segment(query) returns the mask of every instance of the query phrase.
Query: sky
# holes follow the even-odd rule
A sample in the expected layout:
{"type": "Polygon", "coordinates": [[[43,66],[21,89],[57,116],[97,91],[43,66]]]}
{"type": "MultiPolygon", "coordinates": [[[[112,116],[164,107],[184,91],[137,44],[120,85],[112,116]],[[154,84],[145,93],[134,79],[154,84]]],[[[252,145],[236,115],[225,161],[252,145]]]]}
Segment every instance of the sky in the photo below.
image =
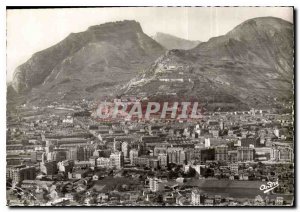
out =
{"type": "Polygon", "coordinates": [[[206,41],[212,37],[223,35],[244,21],[252,18],[269,16],[278,17],[293,23],[293,9],[290,7],[127,7],[121,8],[115,7],[113,8],[79,8],[35,9],[11,9],[7,10],[7,74],[6,82],[10,82],[13,77],[13,73],[16,67],[27,61],[34,53],[47,48],[59,42],[72,33],[84,31],[90,26],[113,21],[130,20],[135,20],[140,22],[144,32],[150,36],[155,35],[156,32],[161,32],[192,40],[206,41]]]}

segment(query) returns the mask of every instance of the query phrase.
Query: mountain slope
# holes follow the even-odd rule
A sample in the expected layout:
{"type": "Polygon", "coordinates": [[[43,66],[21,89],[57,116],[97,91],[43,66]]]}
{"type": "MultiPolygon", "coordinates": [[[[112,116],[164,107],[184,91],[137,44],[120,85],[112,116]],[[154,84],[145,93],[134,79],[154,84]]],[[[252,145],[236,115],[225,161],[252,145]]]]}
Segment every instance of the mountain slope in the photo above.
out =
{"type": "Polygon", "coordinates": [[[13,80],[13,86],[16,91],[21,94],[29,94],[31,99],[39,99],[41,96],[46,99],[65,100],[69,99],[95,97],[104,93],[110,93],[113,87],[127,82],[140,71],[166,50],[163,47],[148,36],[144,34],[139,23],[134,21],[120,21],[89,27],[87,31],[71,34],[61,42],[49,48],[35,54],[25,63],[18,67],[15,72],[13,80]]]}
{"type": "Polygon", "coordinates": [[[180,38],[179,38],[175,36],[164,33],[158,32],[153,37],[153,39],[163,46],[167,49],[169,50],[174,49],[181,49],[186,50],[191,49],[195,47],[200,43],[202,42],[198,41],[193,41],[180,38]]]}
{"type": "Polygon", "coordinates": [[[207,42],[201,43],[193,49],[185,51],[183,50],[171,50],[161,57],[146,71],[127,84],[120,92],[126,95],[136,95],[145,96],[157,99],[195,99],[200,102],[209,110],[235,110],[248,109],[252,107],[268,108],[273,107],[282,108],[286,107],[286,102],[293,100],[293,25],[286,21],[276,18],[269,17],[250,19],[241,24],[225,35],[213,38],[207,42]]]}

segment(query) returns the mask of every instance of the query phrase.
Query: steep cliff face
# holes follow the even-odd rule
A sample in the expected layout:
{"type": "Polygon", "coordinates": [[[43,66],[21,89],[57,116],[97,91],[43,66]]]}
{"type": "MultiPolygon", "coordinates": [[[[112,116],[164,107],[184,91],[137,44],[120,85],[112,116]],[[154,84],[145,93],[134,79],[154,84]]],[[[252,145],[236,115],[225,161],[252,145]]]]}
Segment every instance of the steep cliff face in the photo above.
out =
{"type": "Polygon", "coordinates": [[[293,100],[293,24],[277,18],[267,17],[265,18],[257,18],[249,20],[241,24],[225,35],[213,38],[207,42],[201,43],[193,49],[185,51],[183,50],[171,50],[161,57],[146,71],[137,77],[126,86],[119,92],[128,95],[144,95],[152,98],[171,99],[196,99],[211,110],[222,109],[226,110],[247,109],[251,107],[286,107],[288,101],[293,100]]]}
{"type": "Polygon", "coordinates": [[[134,76],[139,71],[150,64],[151,62],[165,51],[163,47],[148,36],[144,34],[139,23],[134,21],[120,21],[89,27],[87,31],[71,34],[61,42],[49,48],[35,54],[25,63],[18,67],[14,74],[13,83],[13,87],[18,93],[25,94],[30,91],[31,97],[43,90],[46,97],[56,96],[57,99],[64,98],[83,97],[91,95],[99,90],[99,93],[104,92],[108,92],[107,88],[126,82],[134,76]]]}
{"type": "Polygon", "coordinates": [[[174,49],[179,49],[186,50],[191,49],[195,47],[202,42],[198,41],[193,41],[180,38],[179,38],[175,36],[164,33],[158,32],[153,37],[153,39],[163,46],[167,49],[169,50],[174,49]]]}

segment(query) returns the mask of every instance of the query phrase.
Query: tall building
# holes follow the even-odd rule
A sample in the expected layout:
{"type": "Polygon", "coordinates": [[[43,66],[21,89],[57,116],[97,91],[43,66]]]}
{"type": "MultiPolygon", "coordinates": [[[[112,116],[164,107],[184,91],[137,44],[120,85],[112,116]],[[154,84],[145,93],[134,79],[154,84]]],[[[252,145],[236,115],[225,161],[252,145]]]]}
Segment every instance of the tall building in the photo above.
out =
{"type": "Polygon", "coordinates": [[[186,164],[185,150],[184,152],[183,148],[168,148],[167,151],[168,161],[169,163],[180,164],[186,164]]]}
{"type": "Polygon", "coordinates": [[[116,153],[112,153],[110,156],[110,163],[112,167],[116,167],[118,169],[122,168],[124,165],[124,156],[122,152],[114,152],[116,153]]]}
{"type": "Polygon", "coordinates": [[[42,154],[42,162],[43,164],[46,160],[47,162],[47,153],[45,152],[43,153],[42,154]]]}
{"type": "Polygon", "coordinates": [[[211,143],[210,145],[210,138],[205,138],[205,146],[206,148],[210,147],[211,143]]]}
{"type": "Polygon", "coordinates": [[[167,167],[168,163],[168,159],[167,154],[162,153],[158,154],[158,156],[159,166],[163,168],[167,167]]]}
{"type": "Polygon", "coordinates": [[[130,161],[133,166],[134,162],[134,158],[137,158],[139,155],[139,150],[135,149],[131,149],[129,153],[130,161]]]}
{"type": "Polygon", "coordinates": [[[159,166],[159,159],[158,161],[157,157],[151,157],[149,160],[149,164],[150,168],[158,168],[159,166]]]}
{"type": "Polygon", "coordinates": [[[114,138],[113,147],[114,151],[116,152],[117,151],[121,151],[121,141],[119,141],[115,139],[114,138]]]}
{"type": "Polygon", "coordinates": [[[200,158],[202,162],[211,161],[215,160],[215,149],[213,148],[204,148],[206,149],[201,149],[201,153],[200,158]]]}
{"type": "Polygon", "coordinates": [[[71,160],[88,161],[91,156],[93,156],[93,154],[95,150],[93,147],[87,146],[78,146],[74,148],[72,148],[68,151],[66,159],[71,160]]]}
{"type": "Polygon", "coordinates": [[[201,195],[199,190],[197,189],[193,189],[191,195],[191,204],[195,206],[197,206],[201,205],[201,195]]]}
{"type": "Polygon", "coordinates": [[[54,151],[47,154],[47,160],[50,161],[54,161],[59,162],[67,159],[67,152],[65,151],[54,151]]]}
{"type": "Polygon", "coordinates": [[[42,151],[35,151],[31,152],[31,157],[30,155],[31,159],[31,162],[35,163],[38,162],[42,161],[42,157],[44,152],[42,151]]]}
{"type": "Polygon", "coordinates": [[[53,175],[57,174],[58,169],[57,168],[57,162],[55,161],[48,161],[40,164],[40,168],[41,172],[45,173],[47,175],[53,175]]]}
{"type": "Polygon", "coordinates": [[[220,130],[223,130],[224,128],[224,122],[222,120],[220,123],[220,130]]]}
{"type": "Polygon", "coordinates": [[[201,150],[203,149],[199,148],[194,148],[193,151],[193,156],[194,158],[192,159],[196,159],[200,160],[201,158],[201,150]]]}
{"type": "Polygon", "coordinates": [[[123,141],[121,148],[125,158],[128,158],[129,156],[129,152],[130,148],[129,147],[129,143],[125,141],[124,143],[123,141]]]}
{"type": "Polygon", "coordinates": [[[195,149],[191,148],[187,148],[189,149],[185,149],[185,155],[187,164],[190,160],[191,161],[195,159],[195,149]]]}
{"type": "Polygon", "coordinates": [[[237,150],[237,161],[253,161],[254,157],[254,149],[249,147],[238,147],[237,150]]]}
{"type": "Polygon", "coordinates": [[[70,148],[68,152],[67,153],[67,160],[77,160],[76,153],[76,148],[70,148]]]}
{"type": "Polygon", "coordinates": [[[80,155],[79,159],[83,161],[88,161],[90,157],[92,157],[94,152],[94,148],[90,146],[84,146],[83,149],[82,155],[80,155]]]}
{"type": "Polygon", "coordinates": [[[227,162],[228,160],[228,147],[224,145],[220,146],[215,147],[215,160],[218,161],[222,161],[227,162]]]}
{"type": "Polygon", "coordinates": [[[7,177],[11,179],[12,179],[13,182],[18,183],[23,181],[24,180],[34,180],[36,176],[36,172],[35,167],[27,167],[24,165],[19,165],[21,166],[16,166],[8,169],[8,173],[7,177]]]}

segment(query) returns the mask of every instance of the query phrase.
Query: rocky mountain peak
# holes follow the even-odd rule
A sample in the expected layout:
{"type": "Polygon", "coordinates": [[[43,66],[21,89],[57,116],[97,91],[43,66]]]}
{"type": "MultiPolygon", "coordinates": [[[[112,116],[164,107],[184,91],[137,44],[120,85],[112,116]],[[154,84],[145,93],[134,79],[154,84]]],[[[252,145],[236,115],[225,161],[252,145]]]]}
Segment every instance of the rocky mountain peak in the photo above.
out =
{"type": "MultiPolygon", "coordinates": [[[[82,83],[90,77],[93,81],[99,78],[99,82],[105,79],[103,72],[108,72],[121,71],[123,76],[122,80],[126,80],[135,75],[137,70],[144,66],[146,66],[166,50],[163,47],[144,33],[139,23],[135,21],[127,20],[122,21],[112,22],[89,27],[86,31],[77,33],[72,33],[62,41],[55,45],[42,51],[36,53],[25,63],[19,66],[15,71],[13,81],[13,88],[19,93],[27,93],[34,88],[41,87],[47,87],[47,85],[52,84],[52,87],[59,87],[55,83],[63,82],[64,86],[72,84],[73,80],[82,81],[82,83]]],[[[61,93],[64,93],[66,89],[62,89],[61,93]]],[[[98,90],[94,88],[87,91],[98,90]]]]}

